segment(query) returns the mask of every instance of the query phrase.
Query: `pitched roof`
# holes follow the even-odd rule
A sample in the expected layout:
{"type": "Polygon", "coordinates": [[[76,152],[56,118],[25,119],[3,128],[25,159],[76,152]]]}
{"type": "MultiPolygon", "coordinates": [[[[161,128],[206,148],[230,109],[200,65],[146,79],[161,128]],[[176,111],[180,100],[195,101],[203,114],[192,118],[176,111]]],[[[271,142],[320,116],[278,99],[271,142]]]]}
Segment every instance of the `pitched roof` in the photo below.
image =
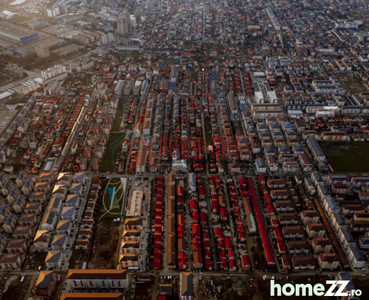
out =
{"type": "Polygon", "coordinates": [[[54,271],[40,271],[40,273],[35,284],[36,287],[41,288],[45,288],[49,286],[50,282],[52,279],[54,273],[52,272],[54,271]]]}
{"type": "Polygon", "coordinates": [[[18,248],[23,247],[26,242],[26,240],[24,239],[10,239],[8,243],[7,248],[18,248]]]}
{"type": "Polygon", "coordinates": [[[71,174],[70,173],[62,172],[63,173],[59,173],[57,179],[57,181],[64,180],[65,180],[69,181],[71,177],[71,174]]]}
{"type": "Polygon", "coordinates": [[[67,196],[66,203],[77,203],[79,199],[79,195],[77,194],[70,194],[68,195],[67,196]]]}
{"type": "Polygon", "coordinates": [[[65,234],[58,234],[60,235],[55,235],[53,238],[52,243],[51,241],[51,246],[60,246],[64,244],[67,238],[67,235],[65,234]]]}
{"type": "Polygon", "coordinates": [[[69,220],[59,220],[58,224],[57,222],[56,230],[68,230],[71,225],[71,221],[69,220]]]}
{"type": "Polygon", "coordinates": [[[12,254],[14,253],[6,253],[2,255],[0,259],[0,263],[15,263],[18,259],[20,256],[20,254],[18,253],[12,254]]]}
{"type": "Polygon", "coordinates": [[[181,275],[181,287],[180,296],[193,296],[193,277],[192,272],[182,272],[181,275]]]}
{"type": "Polygon", "coordinates": [[[84,173],[75,173],[74,178],[73,176],[73,181],[76,182],[84,181],[86,178],[86,174],[84,173]]]}
{"type": "Polygon", "coordinates": [[[62,252],[58,250],[51,250],[53,251],[49,251],[46,257],[45,262],[50,263],[54,262],[58,262],[60,258],[60,257],[62,254],[62,252]]]}
{"type": "Polygon", "coordinates": [[[63,207],[62,209],[61,216],[73,216],[75,212],[75,207],[71,206],[72,207],[63,207]]]}
{"type": "Polygon", "coordinates": [[[70,188],[70,192],[73,193],[77,193],[81,191],[83,187],[81,183],[73,183],[70,188]]]}
{"type": "Polygon", "coordinates": [[[46,235],[50,232],[47,230],[37,230],[37,232],[36,233],[33,241],[35,242],[40,241],[45,241],[47,240],[47,236],[46,235]]]}

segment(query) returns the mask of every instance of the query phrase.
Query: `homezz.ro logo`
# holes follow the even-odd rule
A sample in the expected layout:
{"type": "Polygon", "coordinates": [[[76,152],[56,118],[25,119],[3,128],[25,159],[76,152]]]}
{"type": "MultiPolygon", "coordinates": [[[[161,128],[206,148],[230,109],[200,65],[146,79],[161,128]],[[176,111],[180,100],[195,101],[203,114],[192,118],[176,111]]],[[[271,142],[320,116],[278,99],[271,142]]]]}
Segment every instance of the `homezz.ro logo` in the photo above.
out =
{"type": "Polygon", "coordinates": [[[319,283],[314,285],[310,284],[294,284],[288,283],[281,286],[281,284],[275,283],[275,280],[271,280],[270,289],[270,296],[278,296],[276,297],[285,296],[309,296],[307,297],[316,296],[326,296],[330,297],[334,296],[339,297],[347,297],[349,296],[358,297],[362,295],[362,291],[359,289],[348,291],[345,289],[350,282],[350,280],[327,280],[325,284],[330,285],[327,290],[324,284],[319,283]]]}

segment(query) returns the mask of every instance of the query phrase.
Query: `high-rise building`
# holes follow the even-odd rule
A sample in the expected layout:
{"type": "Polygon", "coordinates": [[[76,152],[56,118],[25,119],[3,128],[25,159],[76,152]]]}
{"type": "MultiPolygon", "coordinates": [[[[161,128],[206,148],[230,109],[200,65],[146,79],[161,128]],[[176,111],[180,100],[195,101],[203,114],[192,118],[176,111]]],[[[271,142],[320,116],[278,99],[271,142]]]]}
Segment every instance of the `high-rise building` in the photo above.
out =
{"type": "Polygon", "coordinates": [[[67,7],[64,5],[60,5],[62,6],[55,6],[51,8],[47,9],[46,8],[46,13],[48,17],[53,18],[54,18],[61,15],[67,14],[67,7]]]}
{"type": "Polygon", "coordinates": [[[114,38],[113,34],[109,32],[109,33],[101,35],[100,37],[100,41],[103,45],[110,44],[114,39],[114,38]]]}
{"type": "Polygon", "coordinates": [[[129,12],[125,11],[122,11],[117,19],[117,23],[118,33],[121,35],[128,33],[130,24],[130,16],[129,12]]]}

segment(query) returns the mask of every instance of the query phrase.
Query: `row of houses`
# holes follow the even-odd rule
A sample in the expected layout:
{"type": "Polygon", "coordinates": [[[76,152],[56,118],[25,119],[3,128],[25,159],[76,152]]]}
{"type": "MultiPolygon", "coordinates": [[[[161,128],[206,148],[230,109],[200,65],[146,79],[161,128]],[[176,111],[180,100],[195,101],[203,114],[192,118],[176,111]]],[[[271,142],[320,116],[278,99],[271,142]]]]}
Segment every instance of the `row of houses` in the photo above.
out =
{"type": "MultiPolygon", "coordinates": [[[[302,209],[296,205],[301,203],[290,200],[290,192],[294,191],[293,183],[287,179],[287,185],[289,189],[282,189],[286,187],[283,179],[268,179],[267,185],[270,189],[269,191],[264,189],[264,198],[269,217],[273,228],[273,239],[281,256],[282,264],[285,269],[314,269],[319,266],[322,269],[328,269],[337,268],[341,262],[338,254],[333,252],[333,243],[329,236],[325,224],[321,223],[320,214],[311,201],[307,199],[303,205],[302,209]],[[295,255],[303,255],[302,258],[295,258],[295,255]],[[270,188],[280,188],[278,190],[270,188]]],[[[302,184],[297,177],[296,182],[298,186],[302,184]]],[[[263,182],[264,178],[258,178],[263,182]]]]}
{"type": "MultiPolygon", "coordinates": [[[[365,265],[365,259],[355,239],[352,234],[352,232],[359,230],[363,232],[367,232],[367,226],[365,225],[361,230],[362,224],[353,222],[349,226],[346,222],[346,216],[351,212],[358,210],[358,213],[366,211],[361,203],[346,204],[339,206],[333,198],[330,191],[318,172],[311,174],[314,183],[317,190],[319,199],[322,206],[339,241],[340,245],[352,268],[359,269],[363,268],[365,265]]],[[[328,184],[334,185],[335,183],[346,182],[345,178],[330,177],[328,180],[328,184]]],[[[366,182],[365,177],[362,179],[351,179],[353,185],[358,184],[358,182],[366,182]]],[[[364,223],[367,224],[368,220],[364,216],[364,223]]],[[[360,218],[359,214],[356,218],[360,218]]]]}

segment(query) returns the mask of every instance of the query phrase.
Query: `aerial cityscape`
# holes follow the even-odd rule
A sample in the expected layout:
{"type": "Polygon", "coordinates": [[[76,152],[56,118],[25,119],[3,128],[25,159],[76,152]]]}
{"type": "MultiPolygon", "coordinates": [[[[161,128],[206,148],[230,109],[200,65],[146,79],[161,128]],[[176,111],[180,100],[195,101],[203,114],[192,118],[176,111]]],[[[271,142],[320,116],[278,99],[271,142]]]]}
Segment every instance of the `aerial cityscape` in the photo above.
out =
{"type": "Polygon", "coordinates": [[[3,0],[0,4],[0,300],[55,299],[67,300],[88,299],[126,300],[291,299],[310,297],[317,299],[369,299],[369,2],[362,0],[120,0],[3,0]]]}

